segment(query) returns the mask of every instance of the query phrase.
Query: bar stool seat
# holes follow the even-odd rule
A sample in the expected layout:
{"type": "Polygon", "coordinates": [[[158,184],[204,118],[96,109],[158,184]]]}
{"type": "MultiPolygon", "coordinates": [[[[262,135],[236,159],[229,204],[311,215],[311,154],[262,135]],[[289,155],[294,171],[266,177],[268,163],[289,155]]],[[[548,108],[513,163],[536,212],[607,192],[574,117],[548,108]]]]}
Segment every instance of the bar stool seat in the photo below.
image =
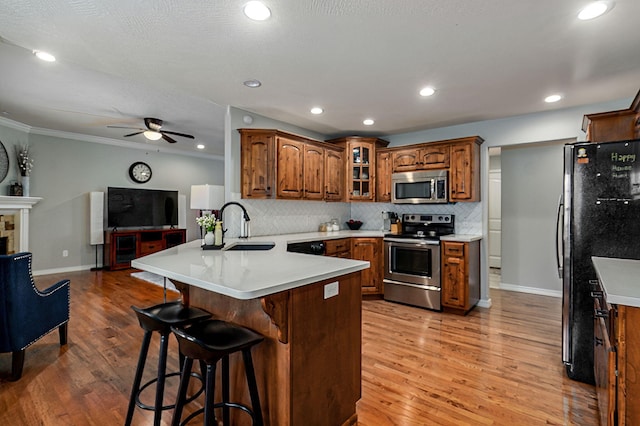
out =
{"type": "MultiPolygon", "coordinates": [[[[143,409],[154,411],[154,425],[160,425],[162,410],[173,409],[175,404],[163,405],[164,390],[166,377],[179,376],[180,372],[166,374],[166,367],[168,347],[168,338],[171,333],[171,326],[184,327],[212,317],[210,313],[202,309],[184,306],[180,301],[157,304],[147,308],[131,307],[137,315],[140,326],[145,331],[130,397],[125,426],[130,426],[136,405],[143,409]],[[142,377],[153,332],[158,332],[160,336],[160,348],[157,373],[155,378],[141,385],[142,377]],[[140,395],[143,390],[155,383],[156,385],[155,405],[148,405],[140,402],[140,395]]],[[[189,398],[195,399],[204,390],[204,386],[189,398]]],[[[184,357],[180,354],[180,366],[182,367],[184,357]]],[[[206,368],[201,364],[203,376],[206,368]]],[[[191,377],[191,367],[187,373],[191,377]]],[[[194,375],[202,381],[202,376],[194,375]]]]}
{"type": "Polygon", "coordinates": [[[251,418],[254,425],[262,426],[263,421],[252,358],[250,349],[264,340],[264,336],[249,329],[222,320],[211,319],[197,323],[187,328],[171,327],[178,340],[180,351],[185,357],[172,425],[176,426],[185,424],[204,411],[204,425],[214,425],[216,421],[214,409],[223,407],[223,425],[229,425],[229,408],[239,409],[247,413],[251,418]],[[197,410],[180,423],[183,408],[186,402],[186,391],[191,377],[185,372],[190,371],[194,360],[204,361],[206,366],[205,401],[204,408],[197,410]],[[242,352],[246,376],[252,407],[229,401],[229,355],[237,352],[242,352]],[[216,368],[216,363],[222,359],[222,403],[214,403],[216,368]]]}

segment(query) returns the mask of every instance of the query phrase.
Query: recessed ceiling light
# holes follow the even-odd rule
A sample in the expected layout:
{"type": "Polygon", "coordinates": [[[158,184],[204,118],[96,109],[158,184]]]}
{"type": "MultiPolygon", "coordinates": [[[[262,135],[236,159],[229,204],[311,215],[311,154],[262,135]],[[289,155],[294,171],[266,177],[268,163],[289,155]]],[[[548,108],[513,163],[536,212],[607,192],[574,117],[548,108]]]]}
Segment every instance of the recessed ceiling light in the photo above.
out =
{"type": "Polygon", "coordinates": [[[251,88],[256,88],[260,87],[262,83],[259,80],[253,79],[242,82],[244,85],[251,88]]]}
{"type": "Polygon", "coordinates": [[[556,94],[548,96],[543,100],[548,103],[552,103],[560,101],[562,98],[562,96],[558,94],[556,94]]]}
{"type": "Polygon", "coordinates": [[[196,145],[196,148],[200,150],[201,150],[205,149],[205,145],[203,144],[200,144],[196,145]]]}
{"type": "Polygon", "coordinates": [[[57,61],[56,60],[55,56],[49,53],[43,51],[35,50],[33,52],[35,56],[44,61],[51,62],[57,61]]]}
{"type": "Polygon", "coordinates": [[[152,140],[158,140],[162,138],[162,134],[154,131],[146,130],[143,134],[147,139],[152,140]]]}
{"type": "Polygon", "coordinates": [[[435,93],[435,89],[432,87],[424,87],[419,92],[421,96],[426,97],[431,96],[435,93]]]}
{"type": "Polygon", "coordinates": [[[600,1],[596,1],[589,4],[579,11],[578,19],[583,20],[590,20],[598,17],[602,15],[613,8],[613,1],[602,0],[600,1]]]}
{"type": "Polygon", "coordinates": [[[374,124],[376,122],[372,119],[365,119],[364,121],[363,119],[363,124],[369,126],[374,124]]]}
{"type": "Polygon", "coordinates": [[[271,15],[271,11],[266,5],[259,1],[250,1],[245,5],[243,10],[246,16],[252,20],[261,21],[268,19],[271,15]]]}
{"type": "Polygon", "coordinates": [[[315,115],[322,114],[324,112],[323,108],[319,107],[315,107],[311,108],[310,112],[315,115]]]}

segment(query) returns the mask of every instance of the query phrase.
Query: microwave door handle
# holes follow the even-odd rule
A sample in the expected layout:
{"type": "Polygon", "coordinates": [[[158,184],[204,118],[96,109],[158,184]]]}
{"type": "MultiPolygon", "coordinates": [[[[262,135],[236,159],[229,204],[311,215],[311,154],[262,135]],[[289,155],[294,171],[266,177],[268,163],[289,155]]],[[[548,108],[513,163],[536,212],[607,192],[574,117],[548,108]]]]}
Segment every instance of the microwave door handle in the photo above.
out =
{"type": "Polygon", "coordinates": [[[431,179],[431,185],[430,183],[431,189],[430,199],[434,200],[436,199],[436,179],[434,178],[435,179],[431,179]]]}
{"type": "Polygon", "coordinates": [[[564,230],[563,217],[563,209],[564,205],[562,193],[559,198],[558,205],[556,224],[556,231],[555,235],[556,239],[556,258],[558,274],[560,279],[564,278],[563,277],[563,266],[564,266],[562,261],[564,241],[563,228],[564,230]]]}

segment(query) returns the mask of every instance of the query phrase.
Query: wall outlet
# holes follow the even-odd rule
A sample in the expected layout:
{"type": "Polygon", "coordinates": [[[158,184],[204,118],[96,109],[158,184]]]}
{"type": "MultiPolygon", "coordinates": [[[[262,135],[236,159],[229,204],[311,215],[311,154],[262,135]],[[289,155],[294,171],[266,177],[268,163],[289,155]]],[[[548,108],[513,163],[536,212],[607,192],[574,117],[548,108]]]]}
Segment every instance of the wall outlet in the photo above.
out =
{"type": "Polygon", "coordinates": [[[68,250],[63,250],[62,252],[62,256],[64,257],[68,257],[69,253],[68,250]]]}
{"type": "Polygon", "coordinates": [[[327,299],[338,295],[339,293],[339,282],[338,281],[324,285],[324,299],[327,299]]]}

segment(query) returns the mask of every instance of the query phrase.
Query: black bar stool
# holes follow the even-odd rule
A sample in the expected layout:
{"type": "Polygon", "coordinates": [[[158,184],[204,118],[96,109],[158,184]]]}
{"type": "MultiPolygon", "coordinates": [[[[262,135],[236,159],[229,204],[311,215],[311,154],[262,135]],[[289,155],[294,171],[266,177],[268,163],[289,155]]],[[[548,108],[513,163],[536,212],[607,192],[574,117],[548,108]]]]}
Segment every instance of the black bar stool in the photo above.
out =
{"type": "MultiPolygon", "coordinates": [[[[165,382],[166,377],[177,375],[181,372],[166,374],[166,367],[168,347],[168,338],[171,333],[171,326],[187,326],[212,317],[210,313],[198,308],[184,306],[180,301],[158,304],[148,308],[139,308],[135,306],[131,306],[138,318],[140,325],[145,331],[129,402],[125,426],[130,426],[136,405],[143,409],[154,411],[154,425],[160,425],[162,410],[174,408],[175,404],[163,406],[163,401],[165,382]],[[161,335],[157,377],[140,386],[151,339],[154,331],[161,335]],[[140,400],[141,391],[156,382],[156,391],[155,402],[154,406],[143,404],[140,400]]],[[[203,391],[204,385],[191,399],[195,398],[203,391]]],[[[183,357],[180,353],[180,366],[183,366],[183,357]]],[[[203,376],[205,373],[205,367],[201,365],[203,376]]],[[[191,376],[191,367],[186,374],[191,376]]]]}
{"type": "Polygon", "coordinates": [[[178,394],[178,398],[172,422],[173,426],[184,425],[204,411],[204,425],[214,425],[216,421],[214,409],[223,407],[223,425],[229,426],[229,408],[236,408],[245,412],[251,417],[253,425],[263,426],[263,421],[257,386],[250,348],[264,340],[263,336],[249,329],[225,321],[210,319],[196,324],[186,329],[174,327],[172,329],[178,339],[180,351],[185,357],[178,394]],[[196,411],[187,417],[184,422],[180,423],[190,377],[187,373],[191,369],[194,360],[204,361],[206,365],[205,407],[196,411]],[[229,401],[229,355],[241,351],[242,353],[252,407],[229,401]],[[216,363],[222,359],[222,403],[214,403],[216,368],[216,363]]]}

